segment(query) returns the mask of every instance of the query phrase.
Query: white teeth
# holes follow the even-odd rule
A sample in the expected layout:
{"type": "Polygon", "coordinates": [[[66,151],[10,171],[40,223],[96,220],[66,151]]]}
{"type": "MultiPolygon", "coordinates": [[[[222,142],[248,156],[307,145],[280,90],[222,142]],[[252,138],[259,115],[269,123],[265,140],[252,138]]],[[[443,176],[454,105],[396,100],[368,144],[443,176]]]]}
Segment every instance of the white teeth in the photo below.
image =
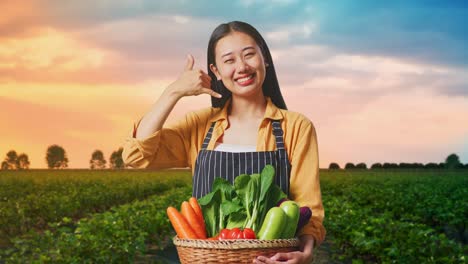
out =
{"type": "Polygon", "coordinates": [[[253,74],[244,78],[238,79],[237,81],[241,83],[244,82],[245,82],[253,78],[253,74]]]}

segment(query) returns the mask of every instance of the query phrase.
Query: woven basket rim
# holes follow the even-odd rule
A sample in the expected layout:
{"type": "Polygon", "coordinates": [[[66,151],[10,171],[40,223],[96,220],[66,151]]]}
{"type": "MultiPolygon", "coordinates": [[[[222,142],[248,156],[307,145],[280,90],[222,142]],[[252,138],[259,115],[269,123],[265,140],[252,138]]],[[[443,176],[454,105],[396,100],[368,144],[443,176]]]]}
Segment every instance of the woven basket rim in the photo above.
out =
{"type": "Polygon", "coordinates": [[[262,240],[256,239],[240,239],[218,240],[196,239],[181,239],[176,236],[173,239],[173,243],[178,247],[202,248],[213,249],[249,249],[272,248],[284,248],[299,247],[300,242],[297,238],[287,239],[262,240]]]}

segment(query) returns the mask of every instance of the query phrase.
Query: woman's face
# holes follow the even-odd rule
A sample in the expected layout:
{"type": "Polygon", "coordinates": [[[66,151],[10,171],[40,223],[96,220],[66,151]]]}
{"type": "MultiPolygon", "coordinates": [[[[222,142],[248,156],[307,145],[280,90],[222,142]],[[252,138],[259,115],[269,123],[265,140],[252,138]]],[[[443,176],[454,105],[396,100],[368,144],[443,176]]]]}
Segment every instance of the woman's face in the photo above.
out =
{"type": "Polygon", "coordinates": [[[265,65],[263,56],[261,50],[252,37],[244,33],[235,31],[218,40],[215,49],[215,56],[216,66],[210,65],[212,72],[216,75],[217,79],[222,81],[226,88],[231,91],[233,95],[244,96],[250,96],[259,93],[263,93],[262,87],[265,77],[265,65]]]}

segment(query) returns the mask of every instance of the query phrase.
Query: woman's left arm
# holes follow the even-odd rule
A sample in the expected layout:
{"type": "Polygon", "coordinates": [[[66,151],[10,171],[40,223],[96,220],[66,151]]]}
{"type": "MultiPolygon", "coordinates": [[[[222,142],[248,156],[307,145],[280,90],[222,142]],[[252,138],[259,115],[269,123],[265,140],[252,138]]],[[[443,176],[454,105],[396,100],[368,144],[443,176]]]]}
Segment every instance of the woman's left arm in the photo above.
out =
{"type": "Polygon", "coordinates": [[[301,128],[297,134],[298,137],[296,141],[292,140],[296,144],[290,143],[292,150],[290,160],[291,158],[290,193],[290,198],[296,202],[301,206],[306,206],[310,208],[312,212],[312,216],[309,221],[298,233],[299,236],[306,235],[310,235],[314,238],[316,246],[320,245],[324,239],[326,232],[323,225],[324,214],[324,210],[322,202],[321,193],[319,171],[319,157],[317,139],[315,128],[309,120],[304,118],[302,122],[298,122],[301,128]]]}
{"type": "Polygon", "coordinates": [[[304,123],[301,122],[300,136],[289,142],[297,142],[293,145],[289,144],[293,150],[291,153],[291,166],[292,164],[290,179],[290,198],[297,202],[301,206],[307,206],[311,208],[312,212],[312,216],[308,224],[299,231],[299,235],[301,242],[301,250],[288,253],[279,253],[270,258],[259,257],[254,260],[254,263],[311,263],[313,256],[313,248],[319,245],[324,239],[326,231],[323,226],[324,211],[322,203],[321,196],[319,173],[318,150],[316,132],[312,123],[306,119],[304,123]]]}

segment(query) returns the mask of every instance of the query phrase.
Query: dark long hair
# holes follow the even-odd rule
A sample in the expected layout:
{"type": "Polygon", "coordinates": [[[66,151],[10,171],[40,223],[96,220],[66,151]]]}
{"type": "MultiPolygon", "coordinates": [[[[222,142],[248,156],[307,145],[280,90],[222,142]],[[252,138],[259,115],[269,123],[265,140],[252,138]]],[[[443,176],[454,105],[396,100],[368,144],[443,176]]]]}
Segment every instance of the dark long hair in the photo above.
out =
{"type": "Polygon", "coordinates": [[[263,92],[264,95],[270,97],[273,103],[279,108],[287,110],[287,108],[282,95],[280,89],[271,55],[268,47],[265,41],[258,31],[254,27],[247,23],[239,21],[234,21],[222,24],[215,28],[215,29],[211,35],[208,45],[207,58],[208,73],[212,80],[211,85],[212,89],[221,94],[222,98],[211,97],[212,107],[223,107],[227,101],[232,95],[230,91],[225,87],[222,81],[218,81],[214,73],[210,69],[211,64],[216,65],[215,58],[215,48],[218,41],[230,33],[235,31],[244,33],[253,38],[261,50],[266,63],[267,63],[265,80],[262,86],[263,92]]]}

